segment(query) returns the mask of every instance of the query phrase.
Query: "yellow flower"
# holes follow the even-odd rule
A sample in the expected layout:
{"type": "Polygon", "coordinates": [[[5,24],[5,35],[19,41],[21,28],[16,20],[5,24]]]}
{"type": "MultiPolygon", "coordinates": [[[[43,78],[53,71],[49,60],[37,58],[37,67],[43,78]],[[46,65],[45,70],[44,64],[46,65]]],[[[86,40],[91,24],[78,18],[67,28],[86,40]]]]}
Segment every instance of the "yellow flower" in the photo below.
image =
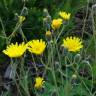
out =
{"type": "Polygon", "coordinates": [[[59,12],[59,15],[65,20],[69,20],[71,15],[72,14],[68,13],[61,11],[63,12],[59,12]]]}
{"type": "Polygon", "coordinates": [[[33,53],[37,55],[38,55],[42,54],[46,47],[45,41],[42,41],[42,39],[38,40],[34,40],[30,41],[27,43],[29,52],[33,53]]]}
{"type": "Polygon", "coordinates": [[[34,87],[38,89],[41,88],[42,88],[43,85],[45,81],[44,80],[42,77],[36,77],[35,82],[35,83],[34,87]]]}
{"type": "Polygon", "coordinates": [[[74,52],[79,51],[81,51],[79,50],[83,47],[82,42],[78,37],[74,37],[70,36],[72,37],[68,37],[65,39],[63,39],[63,44],[61,45],[68,49],[68,51],[74,52]]]}
{"type": "Polygon", "coordinates": [[[46,31],[46,36],[51,36],[52,34],[52,32],[48,31],[46,31]]]}
{"type": "Polygon", "coordinates": [[[26,17],[25,19],[25,16],[19,16],[19,21],[21,24],[24,20],[25,22],[26,17]]]}
{"type": "Polygon", "coordinates": [[[51,25],[54,30],[57,29],[59,29],[61,25],[63,20],[59,18],[60,19],[53,19],[52,24],[51,25]]]}
{"type": "Polygon", "coordinates": [[[20,44],[18,44],[17,41],[14,45],[13,43],[8,46],[7,46],[6,50],[3,50],[3,53],[7,55],[11,58],[19,57],[23,55],[26,50],[27,47],[24,42],[20,44]]]}

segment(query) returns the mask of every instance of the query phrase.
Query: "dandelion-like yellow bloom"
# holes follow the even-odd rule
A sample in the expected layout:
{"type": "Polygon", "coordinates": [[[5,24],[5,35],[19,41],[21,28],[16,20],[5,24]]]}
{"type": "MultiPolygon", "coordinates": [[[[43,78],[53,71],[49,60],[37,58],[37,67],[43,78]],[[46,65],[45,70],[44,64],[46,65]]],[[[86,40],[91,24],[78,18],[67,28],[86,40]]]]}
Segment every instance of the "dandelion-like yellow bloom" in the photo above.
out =
{"type": "Polygon", "coordinates": [[[14,45],[13,43],[8,46],[7,46],[6,50],[3,50],[3,53],[7,55],[11,58],[19,57],[23,55],[26,50],[27,47],[24,42],[20,44],[18,44],[17,41],[14,45]]]}
{"type": "Polygon", "coordinates": [[[38,89],[42,88],[43,85],[45,81],[44,80],[42,77],[36,77],[35,82],[35,83],[34,87],[38,89]]]}
{"type": "Polygon", "coordinates": [[[61,45],[68,49],[68,51],[74,52],[81,51],[79,50],[83,47],[82,42],[78,37],[74,37],[70,36],[72,37],[68,37],[65,39],[63,39],[63,44],[61,45]]]}
{"type": "Polygon", "coordinates": [[[30,41],[27,43],[29,52],[33,53],[37,55],[41,55],[45,49],[46,47],[45,40],[44,42],[41,38],[40,40],[34,40],[30,41]]]}
{"type": "Polygon", "coordinates": [[[59,18],[60,19],[53,19],[52,24],[51,25],[54,30],[57,29],[59,29],[61,25],[63,22],[63,20],[59,18]]]}
{"type": "Polygon", "coordinates": [[[59,12],[59,15],[65,20],[69,20],[71,15],[72,14],[68,13],[61,11],[63,12],[59,12]]]}
{"type": "Polygon", "coordinates": [[[46,31],[46,36],[51,36],[52,34],[52,32],[48,31],[46,31]]]}
{"type": "Polygon", "coordinates": [[[21,24],[24,20],[25,22],[26,17],[25,19],[25,16],[19,16],[19,21],[21,24]]]}

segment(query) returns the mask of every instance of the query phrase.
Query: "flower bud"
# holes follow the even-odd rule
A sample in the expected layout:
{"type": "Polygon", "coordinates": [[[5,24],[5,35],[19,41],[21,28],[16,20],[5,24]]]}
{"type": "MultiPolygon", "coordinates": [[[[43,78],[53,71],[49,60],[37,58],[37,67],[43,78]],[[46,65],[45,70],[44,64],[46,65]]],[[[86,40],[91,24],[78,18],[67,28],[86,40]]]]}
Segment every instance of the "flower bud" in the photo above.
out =
{"type": "Polygon", "coordinates": [[[72,79],[77,79],[77,75],[75,74],[73,74],[72,77],[72,79]]]}
{"type": "Polygon", "coordinates": [[[88,64],[90,64],[89,61],[85,60],[83,60],[82,63],[90,65],[88,64]]]}
{"type": "Polygon", "coordinates": [[[47,9],[46,8],[42,11],[44,12],[44,16],[48,16],[49,14],[47,9]]]}
{"type": "Polygon", "coordinates": [[[46,31],[46,36],[51,36],[53,34],[49,31],[46,31]]]}
{"type": "Polygon", "coordinates": [[[74,58],[74,60],[77,64],[81,59],[81,55],[80,54],[76,54],[74,58]]]}
{"type": "Polygon", "coordinates": [[[51,16],[49,15],[45,18],[47,18],[47,22],[51,23],[51,16]]]}
{"type": "Polygon", "coordinates": [[[24,20],[25,22],[26,17],[24,16],[19,16],[19,21],[21,24],[24,20]]]}

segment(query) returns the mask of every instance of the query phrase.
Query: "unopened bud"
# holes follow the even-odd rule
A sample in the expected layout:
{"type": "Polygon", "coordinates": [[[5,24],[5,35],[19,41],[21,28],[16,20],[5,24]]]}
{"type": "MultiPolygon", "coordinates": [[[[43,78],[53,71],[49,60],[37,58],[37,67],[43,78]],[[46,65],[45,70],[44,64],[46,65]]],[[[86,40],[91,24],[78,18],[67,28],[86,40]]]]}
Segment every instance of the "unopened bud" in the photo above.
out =
{"type": "Polygon", "coordinates": [[[77,77],[76,73],[75,75],[74,73],[72,76],[72,79],[76,79],[77,77]]]}
{"type": "Polygon", "coordinates": [[[47,22],[47,18],[43,18],[43,21],[44,23],[47,22]]]}
{"type": "Polygon", "coordinates": [[[49,15],[46,17],[48,22],[51,23],[51,16],[49,15]]]}
{"type": "Polygon", "coordinates": [[[74,58],[75,63],[76,62],[79,62],[81,59],[81,55],[80,54],[76,54],[74,58]]]}
{"type": "Polygon", "coordinates": [[[85,60],[83,60],[82,63],[90,65],[88,64],[90,64],[89,61],[85,60]]]}
{"type": "Polygon", "coordinates": [[[44,16],[45,16],[49,15],[48,10],[46,8],[42,11],[44,12],[44,16]]]}
{"type": "Polygon", "coordinates": [[[25,19],[25,16],[19,16],[19,21],[21,24],[24,20],[25,22],[26,17],[25,19]]]}
{"type": "Polygon", "coordinates": [[[52,39],[50,42],[52,45],[54,43],[52,39]]]}
{"type": "Polygon", "coordinates": [[[49,31],[46,31],[46,36],[51,36],[53,34],[49,31]]]}

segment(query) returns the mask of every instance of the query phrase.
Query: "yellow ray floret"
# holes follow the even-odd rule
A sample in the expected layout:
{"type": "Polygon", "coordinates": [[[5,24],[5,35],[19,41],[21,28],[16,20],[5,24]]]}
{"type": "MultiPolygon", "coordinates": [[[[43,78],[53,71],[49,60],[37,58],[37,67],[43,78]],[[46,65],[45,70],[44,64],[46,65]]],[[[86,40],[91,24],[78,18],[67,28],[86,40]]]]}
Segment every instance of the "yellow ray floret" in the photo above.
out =
{"type": "Polygon", "coordinates": [[[42,77],[36,77],[35,82],[35,83],[34,87],[38,89],[42,88],[43,85],[45,81],[44,80],[42,77]]]}
{"type": "Polygon", "coordinates": [[[37,55],[41,55],[45,49],[46,47],[46,45],[45,40],[44,42],[41,38],[40,40],[34,40],[30,41],[27,43],[29,52],[33,53],[37,55]]]}
{"type": "Polygon", "coordinates": [[[62,11],[58,13],[60,14],[59,15],[65,20],[69,20],[71,15],[72,14],[68,13],[62,11]]]}
{"type": "Polygon", "coordinates": [[[52,20],[52,24],[51,25],[53,29],[59,29],[61,25],[63,22],[62,23],[63,20],[59,18],[60,19],[54,19],[52,20]]]}
{"type": "Polygon", "coordinates": [[[68,37],[65,39],[63,39],[63,44],[61,45],[68,49],[68,51],[75,52],[80,51],[81,48],[83,48],[82,42],[78,37],[74,37],[70,36],[72,37],[68,37]]]}
{"type": "Polygon", "coordinates": [[[18,44],[17,41],[14,45],[13,43],[8,46],[7,46],[6,50],[3,50],[3,53],[7,55],[11,58],[19,57],[23,55],[26,50],[27,47],[24,42],[20,44],[18,44]]]}

